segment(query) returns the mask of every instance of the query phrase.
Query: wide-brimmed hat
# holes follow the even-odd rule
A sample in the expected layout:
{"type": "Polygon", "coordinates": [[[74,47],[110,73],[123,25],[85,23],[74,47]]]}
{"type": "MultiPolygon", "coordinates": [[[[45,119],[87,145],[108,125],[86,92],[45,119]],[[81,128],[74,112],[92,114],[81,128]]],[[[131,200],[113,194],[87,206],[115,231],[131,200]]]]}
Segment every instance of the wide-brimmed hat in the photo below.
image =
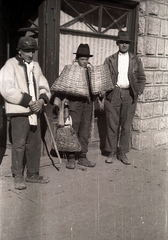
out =
{"type": "Polygon", "coordinates": [[[76,53],[73,54],[75,54],[79,57],[91,57],[94,55],[90,55],[90,49],[88,44],[80,44],[78,48],[76,53]]]}
{"type": "Polygon", "coordinates": [[[116,41],[120,41],[131,42],[131,40],[130,40],[128,31],[124,31],[120,30],[118,33],[118,36],[116,41]]]}
{"type": "Polygon", "coordinates": [[[29,37],[23,36],[25,37],[20,37],[19,41],[18,42],[17,50],[24,50],[22,51],[27,50],[37,50],[38,48],[37,43],[35,39],[31,37],[29,37]]]}

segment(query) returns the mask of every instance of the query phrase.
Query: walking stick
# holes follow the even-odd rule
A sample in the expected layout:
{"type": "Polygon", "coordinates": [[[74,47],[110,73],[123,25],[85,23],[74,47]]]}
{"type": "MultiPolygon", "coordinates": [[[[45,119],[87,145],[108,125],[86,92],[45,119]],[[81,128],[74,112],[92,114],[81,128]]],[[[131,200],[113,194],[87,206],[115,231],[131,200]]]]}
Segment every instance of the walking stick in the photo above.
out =
{"type": "Polygon", "coordinates": [[[53,142],[54,146],[56,152],[60,163],[62,163],[62,160],[59,153],[55,140],[53,135],[49,121],[45,110],[44,108],[44,115],[48,128],[53,142]]]}

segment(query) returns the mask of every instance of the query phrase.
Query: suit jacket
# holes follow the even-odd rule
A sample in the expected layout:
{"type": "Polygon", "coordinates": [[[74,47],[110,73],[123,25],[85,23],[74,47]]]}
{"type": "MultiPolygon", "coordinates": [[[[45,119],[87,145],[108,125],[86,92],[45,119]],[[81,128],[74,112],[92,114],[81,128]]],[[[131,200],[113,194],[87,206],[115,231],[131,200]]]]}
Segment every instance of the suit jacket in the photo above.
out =
{"type": "MultiPolygon", "coordinates": [[[[138,96],[142,94],[145,86],[146,81],[146,77],[144,71],[142,62],[140,58],[133,54],[129,52],[129,62],[128,77],[130,85],[130,92],[134,102],[137,100],[138,96]]],[[[109,67],[113,83],[114,87],[117,83],[118,75],[118,52],[106,58],[104,63],[108,65],[109,67]]],[[[111,101],[112,97],[112,91],[109,91],[106,96],[106,100],[107,99],[111,101]]]]}

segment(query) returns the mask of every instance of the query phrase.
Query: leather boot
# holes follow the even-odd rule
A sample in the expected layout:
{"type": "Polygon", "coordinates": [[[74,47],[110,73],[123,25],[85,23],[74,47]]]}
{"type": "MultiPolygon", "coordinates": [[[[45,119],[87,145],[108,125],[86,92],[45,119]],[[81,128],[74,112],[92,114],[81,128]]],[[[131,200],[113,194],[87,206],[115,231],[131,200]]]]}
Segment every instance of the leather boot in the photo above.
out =
{"type": "Polygon", "coordinates": [[[75,155],[73,153],[72,155],[68,155],[67,157],[66,168],[71,169],[75,169],[76,167],[75,155]]]}
{"type": "Polygon", "coordinates": [[[86,167],[95,167],[96,163],[93,162],[88,160],[87,156],[86,158],[86,153],[81,153],[79,159],[78,160],[78,164],[86,167]]]}
{"type": "Polygon", "coordinates": [[[15,188],[15,189],[19,190],[23,190],[26,189],[25,181],[23,176],[22,175],[20,176],[21,175],[17,176],[18,175],[14,176],[15,188]]]}

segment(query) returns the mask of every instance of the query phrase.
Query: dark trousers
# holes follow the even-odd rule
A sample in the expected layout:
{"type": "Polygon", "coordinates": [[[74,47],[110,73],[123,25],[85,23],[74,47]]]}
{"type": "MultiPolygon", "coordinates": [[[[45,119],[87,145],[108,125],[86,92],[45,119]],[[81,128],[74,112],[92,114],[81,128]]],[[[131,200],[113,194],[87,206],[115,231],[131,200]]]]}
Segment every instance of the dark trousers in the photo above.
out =
{"type": "Polygon", "coordinates": [[[80,142],[81,146],[82,147],[81,152],[84,153],[88,152],[88,146],[91,130],[92,111],[93,109],[93,102],[83,101],[72,101],[70,104],[70,114],[72,118],[72,126],[76,132],[77,135],[80,142]]]}
{"type": "Polygon", "coordinates": [[[132,123],[136,108],[136,103],[132,103],[132,98],[130,95],[130,91],[128,90],[124,90],[118,87],[115,87],[114,91],[113,89],[112,99],[111,101],[107,100],[105,100],[105,109],[107,125],[107,132],[105,150],[109,152],[117,152],[117,147],[120,149],[118,149],[120,153],[125,153],[129,152],[130,132],[132,123]]]}
{"type": "Polygon", "coordinates": [[[38,123],[37,127],[29,125],[28,118],[27,116],[14,116],[16,117],[11,117],[10,122],[11,135],[12,145],[12,167],[11,165],[12,174],[17,175],[22,175],[24,168],[24,162],[26,162],[27,167],[27,171],[31,173],[35,173],[39,172],[40,163],[41,149],[40,125],[40,120],[38,117],[38,123]]]}

